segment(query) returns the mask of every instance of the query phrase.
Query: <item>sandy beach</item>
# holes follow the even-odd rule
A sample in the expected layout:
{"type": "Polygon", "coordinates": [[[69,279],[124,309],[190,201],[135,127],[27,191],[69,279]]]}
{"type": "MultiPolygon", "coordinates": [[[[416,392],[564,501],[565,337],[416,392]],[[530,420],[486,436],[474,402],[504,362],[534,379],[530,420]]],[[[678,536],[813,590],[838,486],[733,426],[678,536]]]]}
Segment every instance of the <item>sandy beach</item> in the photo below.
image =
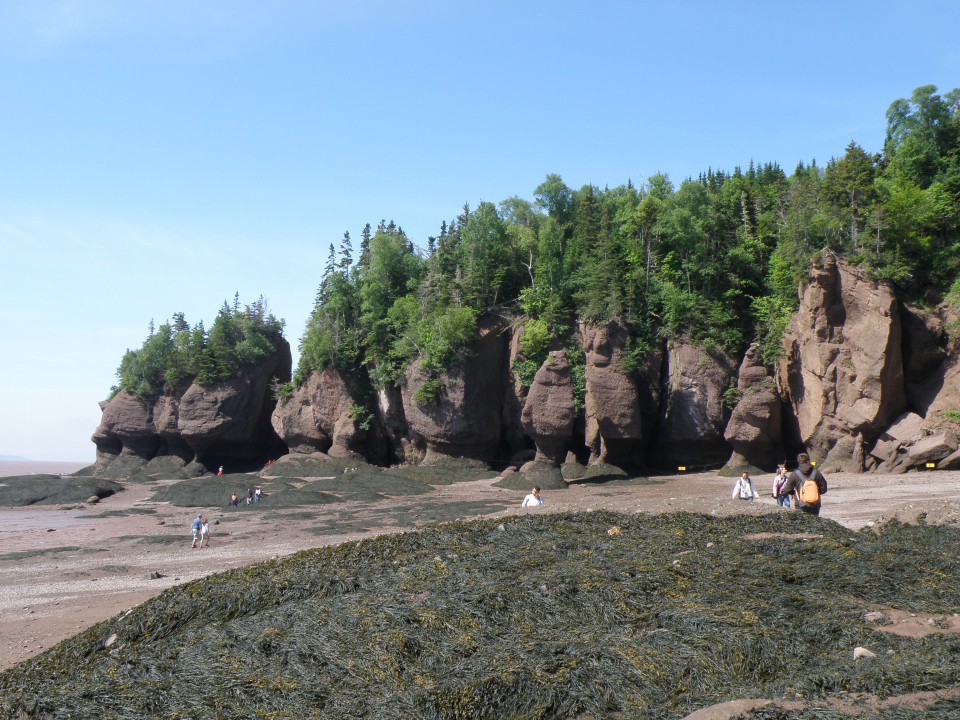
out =
{"type": "MultiPolygon", "coordinates": [[[[734,479],[707,473],[652,478],[644,484],[573,484],[567,489],[545,493],[545,506],[531,510],[518,507],[525,492],[495,487],[496,478],[436,487],[430,494],[371,502],[351,502],[283,509],[270,507],[269,500],[249,507],[180,508],[150,500],[170,480],[135,485],[95,505],[0,508],[0,618],[0,670],[32,657],[73,634],[138,604],[172,586],[226,570],[312,548],[390,532],[405,531],[448,520],[521,513],[604,509],[628,513],[699,512],[714,514],[781,512],[769,495],[769,476],[754,478],[761,499],[751,502],[730,499],[734,479]],[[210,548],[191,549],[190,520],[201,510],[211,519],[213,528],[210,548]]],[[[830,486],[821,515],[855,530],[896,517],[911,522],[923,513],[928,522],[960,523],[959,472],[928,472],[891,476],[840,474],[828,476],[830,486]]]]}

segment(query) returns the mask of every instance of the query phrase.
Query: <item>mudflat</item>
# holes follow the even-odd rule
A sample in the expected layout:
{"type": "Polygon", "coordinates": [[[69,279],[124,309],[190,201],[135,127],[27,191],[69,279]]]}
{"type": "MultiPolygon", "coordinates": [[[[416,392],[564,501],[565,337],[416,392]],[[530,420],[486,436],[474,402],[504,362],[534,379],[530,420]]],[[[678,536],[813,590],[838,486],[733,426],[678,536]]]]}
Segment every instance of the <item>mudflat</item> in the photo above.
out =
{"type": "MultiPolygon", "coordinates": [[[[207,576],[215,584],[215,573],[312,548],[461,519],[515,514],[600,510],[634,513],[696,512],[716,515],[781,512],[769,495],[770,475],[753,478],[761,499],[748,502],[730,498],[734,480],[708,472],[628,481],[572,483],[567,489],[544,492],[545,506],[522,510],[519,505],[526,492],[497,487],[497,477],[434,487],[423,495],[280,508],[271,506],[269,497],[253,505],[183,508],[152,500],[157,491],[176,480],[131,484],[123,491],[94,505],[0,508],[0,670],[23,661],[90,626],[125,611],[172,586],[207,576]],[[201,512],[212,521],[211,545],[202,549],[191,548],[190,521],[201,512]]],[[[822,516],[855,530],[896,519],[913,522],[920,518],[929,523],[960,524],[960,472],[938,471],[898,475],[828,474],[830,489],[824,499],[822,516]]]]}

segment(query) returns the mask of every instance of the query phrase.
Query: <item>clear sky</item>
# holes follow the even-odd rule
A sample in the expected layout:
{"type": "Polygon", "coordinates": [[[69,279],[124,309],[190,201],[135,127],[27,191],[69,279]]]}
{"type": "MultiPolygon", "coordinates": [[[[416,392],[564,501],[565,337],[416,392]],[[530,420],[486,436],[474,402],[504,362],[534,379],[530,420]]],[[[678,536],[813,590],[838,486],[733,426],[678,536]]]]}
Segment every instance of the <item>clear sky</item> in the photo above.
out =
{"type": "Polygon", "coordinates": [[[179,311],[209,327],[224,300],[267,298],[295,352],[332,242],[338,246],[345,230],[358,239],[364,224],[393,219],[420,246],[465,204],[531,196],[547,173],[559,173],[569,186],[614,186],[665,171],[675,183],[706,170],[777,161],[789,175],[799,161],[825,163],[854,140],[870,152],[881,151],[889,103],[928,83],[945,92],[960,85],[960,4],[952,0],[697,1],[344,0],[4,0],[0,5],[0,301],[0,454],[52,460],[93,460],[91,438],[123,352],[143,344],[151,318],[158,324],[179,311]]]}

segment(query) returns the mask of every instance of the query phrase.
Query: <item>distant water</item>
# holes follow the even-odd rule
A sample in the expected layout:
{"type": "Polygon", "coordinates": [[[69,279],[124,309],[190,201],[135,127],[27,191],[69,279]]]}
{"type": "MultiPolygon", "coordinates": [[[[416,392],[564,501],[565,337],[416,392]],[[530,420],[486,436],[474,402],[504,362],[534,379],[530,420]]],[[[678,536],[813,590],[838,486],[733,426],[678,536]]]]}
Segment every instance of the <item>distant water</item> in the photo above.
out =
{"type": "Polygon", "coordinates": [[[94,463],[92,461],[85,462],[53,461],[11,460],[0,460],[0,477],[34,474],[69,474],[94,463]]]}

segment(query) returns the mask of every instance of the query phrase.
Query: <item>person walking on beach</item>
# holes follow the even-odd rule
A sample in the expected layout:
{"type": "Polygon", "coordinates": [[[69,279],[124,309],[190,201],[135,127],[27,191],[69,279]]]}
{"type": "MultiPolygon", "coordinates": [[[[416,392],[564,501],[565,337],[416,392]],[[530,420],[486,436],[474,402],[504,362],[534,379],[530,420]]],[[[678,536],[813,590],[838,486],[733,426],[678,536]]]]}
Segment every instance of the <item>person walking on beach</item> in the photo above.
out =
{"type": "Polygon", "coordinates": [[[199,548],[202,549],[205,543],[207,547],[209,547],[210,539],[210,532],[209,521],[206,517],[202,518],[200,533],[200,541],[199,548]]]}
{"type": "Polygon", "coordinates": [[[192,522],[192,542],[191,549],[197,548],[197,544],[201,539],[202,514],[199,514],[192,522]]]}
{"type": "Polygon", "coordinates": [[[217,476],[222,476],[224,472],[224,469],[222,465],[218,468],[217,476]]]}
{"type": "Polygon", "coordinates": [[[787,479],[787,475],[784,465],[779,465],[773,480],[771,493],[779,506],[789,509],[791,506],[791,499],[789,494],[782,492],[782,488],[787,479]]]}
{"type": "Polygon", "coordinates": [[[521,507],[529,507],[542,506],[544,503],[543,499],[540,494],[540,490],[539,486],[534,486],[531,493],[526,496],[521,503],[521,507]]]}
{"type": "Polygon", "coordinates": [[[732,494],[732,498],[737,498],[750,501],[760,496],[756,492],[751,478],[748,472],[744,471],[741,476],[735,483],[732,494]]]}
{"type": "Polygon", "coordinates": [[[811,464],[809,456],[805,453],[801,453],[797,456],[798,468],[788,474],[787,479],[781,489],[782,494],[793,495],[795,508],[812,515],[819,516],[821,509],[822,497],[828,490],[827,481],[820,471],[811,464]]]}
{"type": "Polygon", "coordinates": [[[230,505],[236,507],[238,504],[238,497],[236,493],[235,492],[231,494],[230,501],[230,505]]]}
{"type": "Polygon", "coordinates": [[[260,502],[262,493],[261,487],[257,487],[254,492],[254,497],[253,495],[254,502],[260,502]]]}

